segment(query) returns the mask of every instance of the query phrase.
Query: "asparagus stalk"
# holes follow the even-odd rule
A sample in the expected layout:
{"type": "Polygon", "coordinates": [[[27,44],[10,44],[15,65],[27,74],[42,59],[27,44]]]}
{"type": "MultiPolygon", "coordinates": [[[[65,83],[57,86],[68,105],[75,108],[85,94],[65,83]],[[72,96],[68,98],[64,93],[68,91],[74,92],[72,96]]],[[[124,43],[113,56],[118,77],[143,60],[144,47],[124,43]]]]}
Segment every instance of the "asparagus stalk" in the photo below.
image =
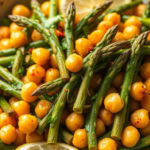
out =
{"type": "Polygon", "coordinates": [[[71,2],[71,3],[68,7],[66,14],[65,21],[65,38],[67,45],[66,57],[67,57],[71,54],[73,53],[74,47],[73,31],[74,21],[76,12],[75,11],[75,7],[74,2],[71,2]]]}
{"type": "Polygon", "coordinates": [[[137,64],[137,62],[140,56],[141,49],[143,46],[146,40],[149,33],[149,31],[143,33],[139,36],[138,37],[135,41],[132,46],[131,55],[129,61],[127,65],[126,71],[122,88],[121,93],[120,95],[124,102],[124,107],[120,112],[116,113],[112,130],[111,137],[115,139],[121,139],[121,135],[123,128],[123,124],[124,126],[126,112],[129,96],[129,94],[134,75],[134,70],[137,64]]]}
{"type": "Polygon", "coordinates": [[[11,68],[15,57],[13,56],[7,56],[9,57],[4,57],[0,58],[0,66],[7,67],[7,68],[11,68]]]}
{"type": "Polygon", "coordinates": [[[3,56],[11,56],[16,54],[16,49],[14,48],[9,48],[11,49],[0,50],[0,57],[3,56]]]}
{"type": "Polygon", "coordinates": [[[4,112],[5,112],[10,116],[14,115],[14,111],[10,105],[8,103],[4,97],[0,96],[0,106],[4,112]]]}
{"type": "Polygon", "coordinates": [[[12,143],[11,145],[3,144],[1,140],[0,141],[0,149],[3,150],[16,150],[16,145],[15,147],[12,143]]]}
{"type": "Polygon", "coordinates": [[[65,66],[65,57],[62,51],[62,49],[59,43],[53,34],[50,34],[52,33],[40,24],[35,21],[28,19],[28,18],[15,15],[9,15],[9,18],[16,23],[21,26],[26,26],[30,27],[29,26],[34,28],[38,30],[38,31],[42,33],[44,38],[52,48],[54,54],[55,54],[58,64],[58,65],[60,72],[61,77],[63,81],[68,81],[70,77],[69,78],[69,73],[65,66]]]}
{"type": "Polygon", "coordinates": [[[51,18],[57,15],[57,0],[51,0],[50,3],[49,17],[50,18],[51,18]]]}
{"type": "Polygon", "coordinates": [[[146,6],[143,16],[143,18],[149,18],[150,16],[150,2],[148,2],[148,4],[146,6]]]}
{"type": "Polygon", "coordinates": [[[96,130],[96,120],[99,109],[101,106],[105,95],[108,88],[109,88],[112,81],[114,77],[121,69],[126,62],[130,54],[130,51],[125,51],[127,52],[123,52],[118,58],[116,58],[113,64],[109,69],[104,79],[99,88],[97,97],[95,101],[94,101],[90,112],[86,119],[86,129],[88,133],[88,146],[90,150],[95,150],[97,149],[97,145],[96,130]]]}

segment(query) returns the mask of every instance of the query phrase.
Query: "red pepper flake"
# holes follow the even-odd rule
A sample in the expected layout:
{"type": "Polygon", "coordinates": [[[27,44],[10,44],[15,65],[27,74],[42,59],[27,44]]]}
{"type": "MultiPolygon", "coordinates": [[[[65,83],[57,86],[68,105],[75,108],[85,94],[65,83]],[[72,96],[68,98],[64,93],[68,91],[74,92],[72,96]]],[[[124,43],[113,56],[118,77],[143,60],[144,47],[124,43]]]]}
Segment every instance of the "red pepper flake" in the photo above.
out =
{"type": "Polygon", "coordinates": [[[61,30],[55,30],[56,35],[61,38],[63,38],[65,35],[63,31],[61,30]]]}
{"type": "Polygon", "coordinates": [[[35,76],[35,74],[33,73],[30,75],[35,76]]]}
{"type": "Polygon", "coordinates": [[[92,46],[88,48],[87,51],[88,53],[93,50],[94,46],[93,48],[92,46]]]}
{"type": "Polygon", "coordinates": [[[110,60],[109,65],[112,66],[114,62],[112,60],[111,62],[110,60]]]}
{"type": "Polygon", "coordinates": [[[29,52],[31,55],[34,48],[30,48],[29,51],[29,52]]]}

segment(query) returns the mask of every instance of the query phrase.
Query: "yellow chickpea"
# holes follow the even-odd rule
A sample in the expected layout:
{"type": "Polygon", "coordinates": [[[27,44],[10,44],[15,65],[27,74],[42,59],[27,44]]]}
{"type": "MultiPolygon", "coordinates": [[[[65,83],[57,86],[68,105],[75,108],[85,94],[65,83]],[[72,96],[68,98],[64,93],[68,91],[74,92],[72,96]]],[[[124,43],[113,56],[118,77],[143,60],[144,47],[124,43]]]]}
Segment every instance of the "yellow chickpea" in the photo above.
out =
{"type": "Polygon", "coordinates": [[[0,29],[0,40],[5,38],[9,38],[10,36],[10,31],[9,27],[5,26],[1,26],[0,29]]]}
{"type": "Polygon", "coordinates": [[[113,41],[113,42],[117,42],[126,40],[123,34],[124,33],[118,32],[117,33],[114,38],[113,41]]]}
{"type": "Polygon", "coordinates": [[[52,54],[50,58],[50,66],[54,68],[58,69],[58,64],[56,58],[54,54],[52,54]]]}
{"type": "Polygon", "coordinates": [[[72,142],[74,146],[78,147],[79,148],[85,148],[88,144],[87,133],[85,129],[77,129],[74,134],[73,138],[73,142],[72,142]]]}
{"type": "Polygon", "coordinates": [[[21,90],[21,95],[24,101],[28,102],[32,102],[36,100],[37,100],[38,96],[31,96],[35,89],[36,90],[37,89],[37,85],[35,83],[31,82],[28,83],[24,85],[23,86],[21,90]]]}
{"type": "Polygon", "coordinates": [[[15,102],[12,106],[12,107],[15,112],[15,117],[18,118],[22,115],[26,114],[30,114],[30,106],[27,102],[23,101],[17,101],[19,102],[15,102]]]}
{"type": "Polygon", "coordinates": [[[106,130],[104,123],[101,119],[97,118],[96,123],[96,133],[97,137],[98,137],[104,134],[106,130]]]}
{"type": "Polygon", "coordinates": [[[142,108],[148,110],[146,111],[150,112],[150,95],[147,95],[144,100],[143,99],[140,103],[142,108]]]}
{"type": "Polygon", "coordinates": [[[23,76],[21,80],[25,83],[29,83],[30,82],[27,77],[28,76],[24,76],[24,78],[23,76]]]}
{"type": "Polygon", "coordinates": [[[67,127],[69,130],[69,131],[73,132],[76,131],[76,130],[81,128],[84,124],[84,116],[82,114],[78,114],[74,112],[73,112],[69,115],[68,115],[65,121],[65,123],[67,127]]]}
{"type": "Polygon", "coordinates": [[[120,16],[120,15],[116,13],[110,13],[106,15],[103,20],[105,21],[109,21],[113,23],[113,25],[121,24],[120,23],[120,19],[121,21],[120,16]]]}
{"type": "Polygon", "coordinates": [[[123,129],[121,140],[122,140],[122,144],[127,147],[134,147],[138,142],[140,138],[140,133],[139,132],[135,127],[131,126],[126,126],[128,127],[124,128],[124,131],[123,129]]]}
{"type": "Polygon", "coordinates": [[[139,129],[142,136],[146,136],[150,135],[150,121],[147,126],[143,128],[139,129]]]}
{"type": "MultiPolygon", "coordinates": [[[[141,108],[140,105],[140,103],[139,102],[132,99],[131,98],[130,109],[131,114],[132,113],[141,108]]],[[[141,100],[141,102],[142,102],[142,101],[141,100]]]]}
{"type": "Polygon", "coordinates": [[[88,56],[89,50],[89,49],[93,49],[93,45],[92,45],[91,41],[85,38],[79,38],[79,39],[75,41],[75,47],[76,51],[80,56],[84,58],[87,54],[88,56]]]}
{"type": "Polygon", "coordinates": [[[17,31],[22,31],[24,27],[20,26],[19,26],[15,23],[14,22],[10,24],[10,32],[17,31]]]}
{"type": "Polygon", "coordinates": [[[49,16],[50,2],[51,1],[46,1],[42,3],[41,7],[41,11],[48,17],[49,16]]]}
{"type": "Polygon", "coordinates": [[[27,71],[27,77],[30,82],[35,82],[33,83],[39,84],[42,80],[45,75],[45,69],[39,65],[35,64],[35,65],[30,66],[27,71]]]}
{"type": "Polygon", "coordinates": [[[34,29],[31,35],[32,42],[33,41],[38,41],[43,39],[43,37],[41,33],[34,29]]]}
{"type": "Polygon", "coordinates": [[[125,24],[125,27],[132,25],[133,25],[139,28],[140,30],[142,26],[142,24],[139,19],[135,16],[131,16],[130,18],[126,20],[124,26],[125,24]]]}
{"type": "Polygon", "coordinates": [[[13,126],[9,124],[10,125],[5,126],[1,128],[1,139],[4,144],[10,144],[16,140],[17,136],[16,131],[14,126],[13,128],[13,126]]]}
{"type": "Polygon", "coordinates": [[[5,38],[1,40],[0,43],[0,50],[12,48],[13,47],[10,39],[9,38],[5,38]]]}
{"type": "Polygon", "coordinates": [[[131,114],[131,116],[130,120],[132,124],[133,125],[137,128],[143,128],[147,126],[149,122],[149,120],[148,111],[144,109],[141,109],[137,110],[131,114]]]}
{"type": "Polygon", "coordinates": [[[17,15],[26,17],[30,17],[31,13],[29,9],[23,5],[19,4],[17,5],[15,5],[12,10],[12,15],[17,15]]]}
{"type": "Polygon", "coordinates": [[[9,100],[9,104],[12,106],[14,103],[19,101],[19,99],[15,97],[11,97],[9,100]]]}
{"type": "Polygon", "coordinates": [[[98,24],[97,29],[97,30],[101,30],[105,31],[105,32],[113,26],[113,23],[110,21],[102,21],[98,24]]]}
{"type": "Polygon", "coordinates": [[[89,36],[88,34],[88,38],[95,47],[96,45],[96,44],[100,42],[105,34],[105,31],[103,30],[97,30],[93,31],[89,36]]]}
{"type": "Polygon", "coordinates": [[[145,80],[148,80],[146,79],[150,78],[150,63],[143,63],[145,64],[141,65],[140,70],[141,77],[145,80]]]}
{"type": "Polygon", "coordinates": [[[133,25],[132,25],[125,27],[123,31],[123,34],[126,39],[130,39],[140,34],[140,32],[139,28],[133,25]]]}
{"type": "Polygon", "coordinates": [[[130,92],[131,97],[135,100],[140,101],[141,101],[146,97],[148,93],[147,92],[146,86],[141,82],[134,82],[136,83],[132,84],[130,92]]]}
{"type": "Polygon", "coordinates": [[[67,69],[72,72],[77,72],[81,70],[83,66],[83,61],[82,57],[74,53],[75,54],[72,54],[66,59],[65,64],[67,69]]]}
{"type": "Polygon", "coordinates": [[[106,126],[108,126],[112,125],[112,124],[114,120],[114,114],[113,114],[109,111],[103,108],[101,109],[100,110],[98,114],[98,117],[103,121],[106,126]]]}
{"type": "Polygon", "coordinates": [[[140,4],[134,8],[133,11],[134,15],[142,17],[145,10],[145,6],[146,7],[144,4],[140,4]]]}
{"type": "Polygon", "coordinates": [[[20,128],[16,128],[16,131],[17,137],[15,141],[12,143],[16,146],[19,146],[25,143],[26,143],[26,138],[25,140],[26,135],[22,132],[18,129],[20,128]]]}
{"type": "Polygon", "coordinates": [[[118,92],[115,88],[111,86],[111,88],[110,86],[106,93],[105,97],[110,94],[113,93],[118,93],[118,92]]]}
{"type": "Polygon", "coordinates": [[[98,150],[109,150],[107,149],[112,150],[117,150],[117,145],[115,141],[116,140],[114,140],[110,138],[105,138],[101,140],[98,142],[98,150]]]}
{"type": "Polygon", "coordinates": [[[26,114],[27,115],[23,115],[19,117],[18,126],[19,126],[19,130],[24,133],[27,134],[31,133],[32,132],[36,130],[34,129],[36,129],[38,125],[38,121],[36,117],[32,115],[26,114]]]}
{"type": "Polygon", "coordinates": [[[51,103],[48,101],[44,100],[40,100],[37,104],[35,108],[35,112],[38,117],[42,119],[43,118],[44,118],[47,113],[48,113],[51,108],[51,103]]]}
{"type": "Polygon", "coordinates": [[[10,116],[6,113],[4,112],[0,114],[0,129],[4,126],[11,124],[12,126],[16,127],[17,123],[17,122],[14,116],[10,116]]]}
{"type": "Polygon", "coordinates": [[[115,113],[119,112],[124,106],[124,102],[118,93],[112,93],[108,95],[104,100],[105,109],[109,110],[110,112],[115,113]]]}
{"type": "Polygon", "coordinates": [[[24,32],[20,31],[13,31],[10,36],[11,41],[12,45],[14,48],[18,48],[18,47],[26,45],[28,41],[27,37],[24,32]]]}
{"type": "Polygon", "coordinates": [[[65,121],[68,115],[69,115],[69,111],[65,108],[64,108],[62,113],[61,116],[60,125],[63,125],[61,126],[65,125],[65,121]]]}
{"type": "Polygon", "coordinates": [[[34,132],[26,134],[26,142],[28,143],[32,143],[37,142],[44,141],[44,137],[45,136],[41,135],[35,131],[34,132]]]}

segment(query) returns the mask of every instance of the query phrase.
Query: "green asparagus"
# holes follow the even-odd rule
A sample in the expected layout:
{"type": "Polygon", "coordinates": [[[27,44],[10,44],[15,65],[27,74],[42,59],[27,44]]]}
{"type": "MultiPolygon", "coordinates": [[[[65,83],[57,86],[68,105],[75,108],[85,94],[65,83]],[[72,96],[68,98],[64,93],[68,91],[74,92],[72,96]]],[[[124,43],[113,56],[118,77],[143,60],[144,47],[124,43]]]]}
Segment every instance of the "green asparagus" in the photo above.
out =
{"type": "Polygon", "coordinates": [[[8,57],[4,57],[0,58],[0,66],[11,68],[14,60],[15,56],[6,56],[8,57]]]}
{"type": "Polygon", "coordinates": [[[12,49],[8,49],[0,50],[0,57],[3,56],[11,56],[16,54],[16,49],[14,48],[10,48],[12,49]]]}

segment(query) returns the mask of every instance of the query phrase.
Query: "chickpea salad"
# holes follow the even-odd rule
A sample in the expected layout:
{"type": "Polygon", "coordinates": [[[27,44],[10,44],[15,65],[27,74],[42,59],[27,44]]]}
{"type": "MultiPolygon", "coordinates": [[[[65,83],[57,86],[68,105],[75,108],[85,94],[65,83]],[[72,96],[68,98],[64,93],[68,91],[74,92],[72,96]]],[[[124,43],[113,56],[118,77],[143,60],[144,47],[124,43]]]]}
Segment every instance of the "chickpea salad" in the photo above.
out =
{"type": "Polygon", "coordinates": [[[81,4],[79,0],[70,1],[64,0],[55,0],[45,1],[41,4],[36,0],[31,0],[31,9],[21,4],[15,5],[7,18],[3,19],[3,25],[0,26],[0,150],[83,150],[150,150],[150,60],[150,0],[145,5],[142,0],[129,1],[119,6],[112,7],[113,1],[104,1],[100,3],[96,0],[90,2],[95,4],[90,10],[86,9],[90,4],[89,0],[83,4],[83,9],[89,11],[80,15],[79,6],[81,4]],[[60,10],[59,5],[65,2],[66,10],[60,10]]]}

